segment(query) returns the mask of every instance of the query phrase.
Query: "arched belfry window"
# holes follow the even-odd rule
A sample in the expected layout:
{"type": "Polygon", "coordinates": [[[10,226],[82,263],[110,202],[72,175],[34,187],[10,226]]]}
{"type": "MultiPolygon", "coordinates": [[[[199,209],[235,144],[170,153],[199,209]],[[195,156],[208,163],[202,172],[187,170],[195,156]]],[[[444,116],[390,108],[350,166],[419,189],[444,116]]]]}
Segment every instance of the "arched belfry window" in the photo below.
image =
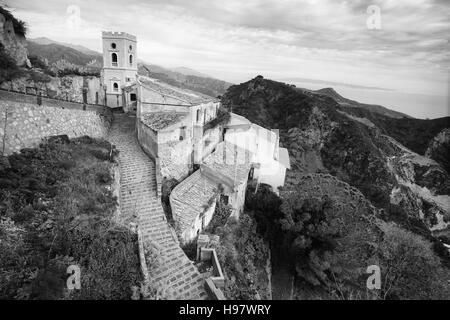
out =
{"type": "Polygon", "coordinates": [[[116,53],[112,53],[111,57],[112,65],[112,66],[117,67],[118,65],[118,58],[116,53]]]}
{"type": "Polygon", "coordinates": [[[133,57],[131,54],[129,57],[129,64],[132,65],[133,63],[133,57]]]}
{"type": "Polygon", "coordinates": [[[119,83],[114,82],[113,85],[113,90],[114,92],[118,92],[119,87],[118,84],[119,83]]]}

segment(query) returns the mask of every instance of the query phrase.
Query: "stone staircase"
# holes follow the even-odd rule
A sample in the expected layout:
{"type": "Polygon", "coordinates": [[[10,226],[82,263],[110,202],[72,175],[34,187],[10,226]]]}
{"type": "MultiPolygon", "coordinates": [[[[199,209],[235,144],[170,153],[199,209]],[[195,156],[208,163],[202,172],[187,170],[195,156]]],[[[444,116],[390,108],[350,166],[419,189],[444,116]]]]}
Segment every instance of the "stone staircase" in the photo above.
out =
{"type": "Polygon", "coordinates": [[[167,222],[160,200],[157,196],[156,189],[155,164],[143,151],[137,141],[135,133],[135,117],[130,117],[124,114],[116,113],[109,135],[109,139],[120,152],[118,158],[121,175],[120,180],[120,219],[126,226],[133,222],[138,225],[144,246],[151,244],[159,248],[158,263],[150,262],[147,266],[152,286],[169,293],[169,297],[173,299],[209,299],[204,287],[205,280],[180,247],[172,229],[167,222]]]}

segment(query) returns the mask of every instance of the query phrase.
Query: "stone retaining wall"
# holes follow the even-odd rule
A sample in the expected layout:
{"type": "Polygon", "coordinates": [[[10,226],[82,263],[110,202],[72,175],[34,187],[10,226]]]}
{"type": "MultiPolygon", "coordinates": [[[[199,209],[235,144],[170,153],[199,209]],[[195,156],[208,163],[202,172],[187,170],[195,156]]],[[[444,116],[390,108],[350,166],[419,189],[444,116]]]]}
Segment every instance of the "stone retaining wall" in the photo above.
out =
{"type": "Polygon", "coordinates": [[[111,110],[99,106],[86,105],[50,99],[42,98],[40,106],[36,102],[38,97],[1,91],[0,96],[0,154],[8,155],[19,151],[23,148],[36,147],[45,137],[64,134],[72,138],[87,135],[96,138],[105,138],[108,132],[112,118],[111,110]]]}

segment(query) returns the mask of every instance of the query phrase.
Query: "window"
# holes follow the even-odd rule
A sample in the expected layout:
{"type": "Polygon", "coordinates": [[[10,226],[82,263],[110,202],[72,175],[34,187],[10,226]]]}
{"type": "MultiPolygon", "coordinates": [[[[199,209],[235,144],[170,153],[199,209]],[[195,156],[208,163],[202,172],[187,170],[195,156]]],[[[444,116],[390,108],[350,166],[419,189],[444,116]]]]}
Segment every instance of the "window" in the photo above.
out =
{"type": "Polygon", "coordinates": [[[130,96],[130,100],[132,101],[136,101],[136,94],[135,93],[131,93],[130,96]]]}
{"type": "Polygon", "coordinates": [[[126,82],[131,82],[131,78],[127,77],[126,78],[126,82]]]}
{"type": "Polygon", "coordinates": [[[130,67],[132,65],[133,61],[133,57],[131,54],[129,57],[129,61],[130,67]]]}
{"type": "Polygon", "coordinates": [[[112,49],[116,49],[116,44],[115,43],[111,43],[111,47],[112,49]]]}
{"type": "Polygon", "coordinates": [[[180,128],[180,135],[179,140],[181,141],[185,139],[186,135],[186,126],[184,126],[180,128]]]}
{"type": "Polygon", "coordinates": [[[129,51],[132,51],[132,45],[129,45],[129,51]]]}
{"type": "Polygon", "coordinates": [[[112,53],[111,57],[112,65],[113,67],[117,67],[118,65],[118,58],[116,53],[112,53]]]}
{"type": "Polygon", "coordinates": [[[118,84],[119,83],[114,82],[113,85],[113,90],[114,92],[118,92],[118,87],[119,89],[118,84]]]}
{"type": "Polygon", "coordinates": [[[200,121],[200,114],[201,110],[199,108],[197,111],[196,118],[196,122],[199,123],[200,121]]]}

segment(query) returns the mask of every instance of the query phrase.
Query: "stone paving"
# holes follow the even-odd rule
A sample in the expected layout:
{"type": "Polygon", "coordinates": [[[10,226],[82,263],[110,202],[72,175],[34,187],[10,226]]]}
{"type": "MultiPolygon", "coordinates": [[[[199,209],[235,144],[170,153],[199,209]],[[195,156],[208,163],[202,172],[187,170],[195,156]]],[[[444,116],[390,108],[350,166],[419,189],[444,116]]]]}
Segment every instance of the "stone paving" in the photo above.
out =
{"type": "Polygon", "coordinates": [[[137,141],[135,133],[135,117],[130,117],[124,114],[115,114],[109,137],[110,142],[120,151],[118,159],[121,174],[120,181],[120,198],[121,220],[126,224],[137,222],[144,245],[159,248],[158,257],[159,263],[149,263],[148,267],[150,278],[150,283],[157,288],[164,288],[163,292],[168,292],[171,299],[209,299],[204,287],[205,280],[198,270],[188,258],[180,247],[174,232],[167,222],[161,203],[156,194],[155,164],[143,151],[137,141]]]}

